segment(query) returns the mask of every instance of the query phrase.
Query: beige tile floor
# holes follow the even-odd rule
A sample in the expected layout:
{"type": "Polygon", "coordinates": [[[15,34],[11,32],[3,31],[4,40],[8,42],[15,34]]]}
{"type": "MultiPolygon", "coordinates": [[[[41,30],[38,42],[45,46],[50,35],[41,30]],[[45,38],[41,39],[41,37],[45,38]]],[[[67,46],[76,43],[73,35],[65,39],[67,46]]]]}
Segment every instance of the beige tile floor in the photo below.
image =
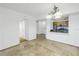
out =
{"type": "Polygon", "coordinates": [[[19,44],[18,46],[14,47],[1,51],[0,50],[0,55],[3,56],[79,56],[79,48],[77,47],[76,47],[66,44],[53,41],[42,38],[37,38],[39,39],[35,39],[30,41],[26,41],[19,44]]]}

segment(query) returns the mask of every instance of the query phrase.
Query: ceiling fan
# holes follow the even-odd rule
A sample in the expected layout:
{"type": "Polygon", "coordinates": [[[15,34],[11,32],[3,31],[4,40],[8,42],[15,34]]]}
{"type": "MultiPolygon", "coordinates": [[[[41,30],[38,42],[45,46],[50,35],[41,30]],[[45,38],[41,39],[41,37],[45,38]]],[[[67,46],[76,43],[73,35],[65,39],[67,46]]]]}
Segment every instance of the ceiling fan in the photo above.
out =
{"type": "Polygon", "coordinates": [[[52,18],[54,15],[54,18],[59,18],[63,15],[62,14],[59,9],[55,4],[54,7],[50,13],[49,11],[47,18],[52,18]]]}
{"type": "Polygon", "coordinates": [[[49,13],[47,14],[51,15],[49,14],[54,14],[59,11],[59,9],[55,4],[53,10],[49,13]]]}

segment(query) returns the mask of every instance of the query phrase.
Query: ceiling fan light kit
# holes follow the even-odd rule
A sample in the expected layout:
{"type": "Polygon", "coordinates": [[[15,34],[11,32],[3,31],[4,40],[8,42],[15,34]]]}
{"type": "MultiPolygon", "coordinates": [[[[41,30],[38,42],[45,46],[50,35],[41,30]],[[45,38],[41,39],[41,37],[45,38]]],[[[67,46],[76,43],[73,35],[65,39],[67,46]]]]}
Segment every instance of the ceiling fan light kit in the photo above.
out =
{"type": "Polygon", "coordinates": [[[59,9],[55,4],[53,9],[49,14],[48,12],[49,15],[45,18],[49,19],[47,18],[52,18],[56,19],[57,18],[61,18],[62,16],[62,11],[61,13],[59,9]]]}

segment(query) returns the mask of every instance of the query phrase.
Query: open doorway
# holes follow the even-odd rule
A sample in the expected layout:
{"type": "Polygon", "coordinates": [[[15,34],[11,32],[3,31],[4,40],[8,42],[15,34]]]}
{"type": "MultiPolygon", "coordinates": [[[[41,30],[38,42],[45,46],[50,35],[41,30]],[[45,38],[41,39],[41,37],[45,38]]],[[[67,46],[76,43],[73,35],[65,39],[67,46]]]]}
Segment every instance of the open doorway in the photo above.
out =
{"type": "Polygon", "coordinates": [[[45,39],[46,37],[46,20],[38,20],[37,23],[37,39],[45,39]]]}
{"type": "Polygon", "coordinates": [[[19,28],[20,34],[19,32],[20,43],[24,42],[25,40],[26,42],[25,35],[25,21],[23,20],[19,22],[19,28]]]}

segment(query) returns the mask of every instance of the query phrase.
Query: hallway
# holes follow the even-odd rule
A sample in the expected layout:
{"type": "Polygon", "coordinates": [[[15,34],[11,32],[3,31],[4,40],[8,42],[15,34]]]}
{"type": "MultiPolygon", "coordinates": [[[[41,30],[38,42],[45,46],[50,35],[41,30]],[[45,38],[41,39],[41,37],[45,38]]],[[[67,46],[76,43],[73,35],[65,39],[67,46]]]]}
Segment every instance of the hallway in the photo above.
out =
{"type": "Polygon", "coordinates": [[[5,56],[79,56],[79,48],[77,47],[72,46],[67,44],[61,43],[54,41],[53,41],[39,37],[39,38],[34,40],[22,42],[22,43],[14,47],[0,51],[0,55],[5,56]],[[67,49],[66,50],[66,48],[67,48],[67,49]]]}

